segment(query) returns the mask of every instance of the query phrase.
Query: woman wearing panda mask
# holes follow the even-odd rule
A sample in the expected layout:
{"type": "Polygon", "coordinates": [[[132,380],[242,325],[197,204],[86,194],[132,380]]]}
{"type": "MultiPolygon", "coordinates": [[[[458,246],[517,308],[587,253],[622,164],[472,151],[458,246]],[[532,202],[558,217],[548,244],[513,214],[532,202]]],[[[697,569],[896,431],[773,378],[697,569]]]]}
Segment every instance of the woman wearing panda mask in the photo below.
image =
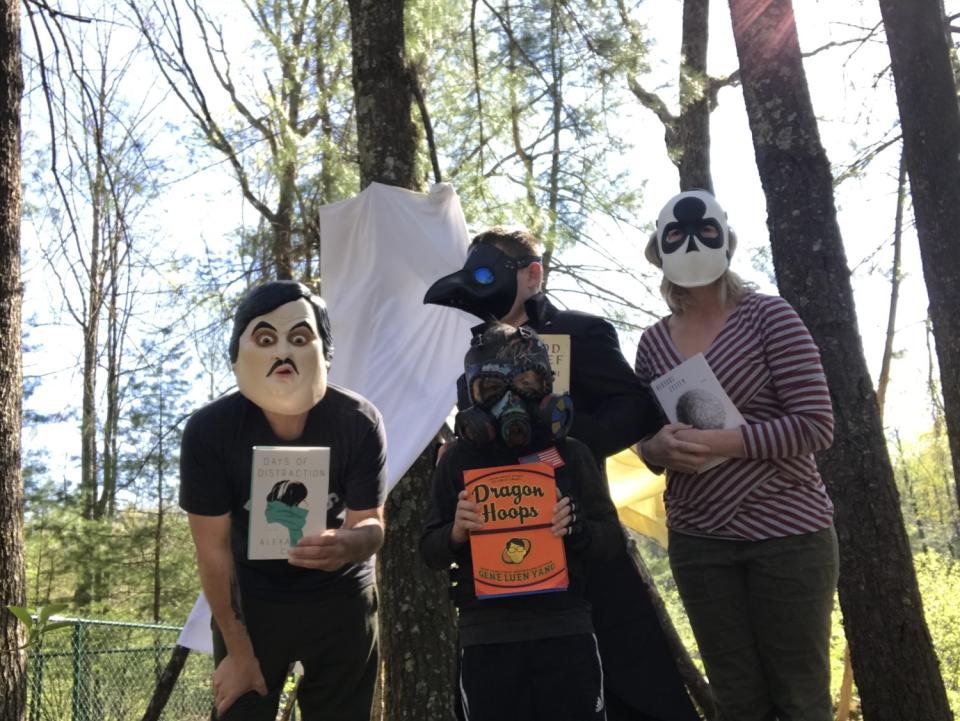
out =
{"type": "Polygon", "coordinates": [[[671,566],[712,686],[726,717],[737,721],[827,721],[832,718],[829,685],[829,642],[832,605],[838,570],[837,542],[833,524],[833,506],[815,464],[814,453],[830,446],[833,432],[832,406],[817,346],[794,309],[784,299],[755,292],[728,268],[737,243],[721,207],[709,192],[698,190],[680,193],[665,204],[644,255],[663,272],[661,291],[672,313],[646,330],[639,342],[635,370],[646,384],[701,351],[746,423],[735,429],[701,429],[673,423],[638,445],[647,464],[667,469],[666,501],[671,566]],[[702,473],[696,472],[711,455],[729,459],[702,473]]]}

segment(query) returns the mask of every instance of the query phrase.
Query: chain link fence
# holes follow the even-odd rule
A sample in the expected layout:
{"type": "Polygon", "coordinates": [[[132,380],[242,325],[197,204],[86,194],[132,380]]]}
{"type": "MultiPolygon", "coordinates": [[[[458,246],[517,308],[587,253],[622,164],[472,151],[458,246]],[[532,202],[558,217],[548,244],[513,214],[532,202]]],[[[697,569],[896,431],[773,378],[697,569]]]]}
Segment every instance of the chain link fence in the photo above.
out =
{"type": "MultiPolygon", "coordinates": [[[[30,651],[28,658],[28,721],[137,721],[141,719],[152,696],[157,680],[166,666],[181,627],[78,619],[72,619],[70,627],[45,634],[41,644],[30,651]]],[[[161,717],[167,721],[205,721],[211,717],[212,700],[210,682],[212,659],[204,653],[190,653],[161,717]]]]}

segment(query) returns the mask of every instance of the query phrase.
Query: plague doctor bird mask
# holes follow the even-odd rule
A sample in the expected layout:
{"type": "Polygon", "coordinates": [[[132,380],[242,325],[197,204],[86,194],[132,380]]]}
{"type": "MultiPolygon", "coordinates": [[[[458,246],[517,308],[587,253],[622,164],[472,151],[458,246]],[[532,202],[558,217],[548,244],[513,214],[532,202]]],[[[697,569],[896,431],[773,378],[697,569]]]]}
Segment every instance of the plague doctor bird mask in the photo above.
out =
{"type": "Polygon", "coordinates": [[[482,320],[487,321],[503,318],[511,309],[517,296],[518,288],[517,271],[542,261],[540,257],[531,255],[514,259],[493,245],[480,244],[471,248],[463,268],[436,281],[427,291],[423,303],[443,305],[462,309],[475,315],[482,320]]]}

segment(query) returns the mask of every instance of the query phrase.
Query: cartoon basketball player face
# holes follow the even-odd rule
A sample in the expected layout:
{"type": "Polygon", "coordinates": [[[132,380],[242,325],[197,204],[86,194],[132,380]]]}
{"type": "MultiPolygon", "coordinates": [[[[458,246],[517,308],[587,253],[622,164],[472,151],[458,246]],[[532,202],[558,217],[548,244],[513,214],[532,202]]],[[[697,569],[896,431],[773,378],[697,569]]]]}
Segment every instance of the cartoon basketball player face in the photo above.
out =
{"type": "Polygon", "coordinates": [[[507,542],[500,558],[506,563],[515,564],[521,563],[529,553],[532,545],[529,539],[523,538],[511,538],[507,542]]]}

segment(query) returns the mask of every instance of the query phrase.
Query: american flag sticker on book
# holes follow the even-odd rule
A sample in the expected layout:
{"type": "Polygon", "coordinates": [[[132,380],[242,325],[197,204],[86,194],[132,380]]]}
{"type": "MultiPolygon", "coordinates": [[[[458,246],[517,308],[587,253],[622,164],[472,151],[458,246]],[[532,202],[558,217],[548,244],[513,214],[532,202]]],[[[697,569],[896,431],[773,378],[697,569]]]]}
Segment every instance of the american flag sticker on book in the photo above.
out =
{"type": "Polygon", "coordinates": [[[522,457],[518,459],[520,463],[524,464],[541,462],[554,468],[559,468],[566,464],[555,447],[550,447],[539,452],[522,457]]]}

